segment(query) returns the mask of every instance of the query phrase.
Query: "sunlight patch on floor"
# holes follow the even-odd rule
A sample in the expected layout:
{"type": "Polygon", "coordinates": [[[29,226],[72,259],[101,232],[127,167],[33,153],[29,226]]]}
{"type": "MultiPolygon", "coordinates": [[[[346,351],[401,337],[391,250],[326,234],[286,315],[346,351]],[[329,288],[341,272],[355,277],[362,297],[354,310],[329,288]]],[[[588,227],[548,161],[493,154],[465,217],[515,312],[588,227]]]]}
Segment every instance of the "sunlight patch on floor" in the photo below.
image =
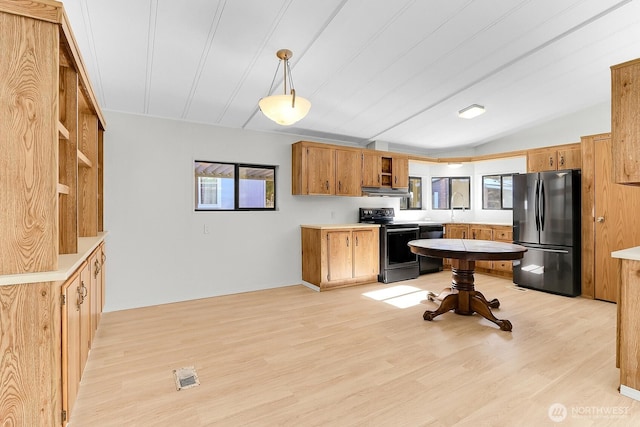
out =
{"type": "Polygon", "coordinates": [[[428,291],[408,285],[398,285],[387,288],[364,293],[362,295],[375,300],[384,302],[399,308],[406,308],[420,304],[422,301],[426,300],[428,291]]]}

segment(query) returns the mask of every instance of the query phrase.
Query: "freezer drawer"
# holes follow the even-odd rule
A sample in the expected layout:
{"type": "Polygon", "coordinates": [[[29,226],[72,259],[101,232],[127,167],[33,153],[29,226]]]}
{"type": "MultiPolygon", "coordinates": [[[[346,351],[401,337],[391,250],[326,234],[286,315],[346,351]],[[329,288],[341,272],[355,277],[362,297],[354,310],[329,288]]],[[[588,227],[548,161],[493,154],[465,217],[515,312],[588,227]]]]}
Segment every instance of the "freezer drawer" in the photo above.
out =
{"type": "Polygon", "coordinates": [[[513,262],[513,282],[519,286],[567,296],[578,296],[581,292],[581,272],[579,252],[570,247],[554,247],[524,244],[528,249],[522,259],[513,262]]]}

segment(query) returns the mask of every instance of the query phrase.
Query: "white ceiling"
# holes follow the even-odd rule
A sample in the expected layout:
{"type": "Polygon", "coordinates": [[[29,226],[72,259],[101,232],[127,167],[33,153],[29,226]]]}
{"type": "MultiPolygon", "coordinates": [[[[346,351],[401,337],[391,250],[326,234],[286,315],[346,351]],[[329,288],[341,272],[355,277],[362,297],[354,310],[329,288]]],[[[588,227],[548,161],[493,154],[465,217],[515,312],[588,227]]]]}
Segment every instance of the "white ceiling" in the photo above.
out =
{"type": "MultiPolygon", "coordinates": [[[[168,0],[63,0],[102,109],[256,130],[285,132],[365,144],[377,140],[425,152],[474,145],[610,100],[610,66],[640,57],[640,0],[168,0]],[[279,61],[274,53],[281,48],[293,50],[291,65],[297,94],[312,101],[310,115],[291,127],[280,127],[263,116],[256,103],[267,94],[279,61]],[[485,105],[487,113],[469,121],[457,117],[457,111],[473,103],[485,105]]],[[[273,92],[282,93],[281,85],[273,92]]]]}

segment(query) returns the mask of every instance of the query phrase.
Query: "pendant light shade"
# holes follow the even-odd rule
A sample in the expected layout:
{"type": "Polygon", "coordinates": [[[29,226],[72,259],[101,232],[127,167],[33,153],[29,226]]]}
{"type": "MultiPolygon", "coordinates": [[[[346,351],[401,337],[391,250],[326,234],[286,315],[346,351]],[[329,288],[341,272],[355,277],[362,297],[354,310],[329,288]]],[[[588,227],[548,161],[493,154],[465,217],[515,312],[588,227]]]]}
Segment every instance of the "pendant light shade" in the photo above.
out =
{"type": "MultiPolygon", "coordinates": [[[[284,90],[284,94],[267,96],[261,99],[258,104],[260,109],[265,116],[280,125],[291,125],[297,122],[306,116],[310,110],[311,104],[307,99],[297,96],[294,87],[288,60],[292,57],[292,51],[285,49],[281,49],[276,54],[280,61],[284,61],[284,68],[283,66],[284,78],[283,82],[284,90]],[[287,94],[288,83],[290,86],[290,90],[287,94]]],[[[268,94],[272,92],[273,86],[279,69],[280,63],[279,63],[268,94]]]]}

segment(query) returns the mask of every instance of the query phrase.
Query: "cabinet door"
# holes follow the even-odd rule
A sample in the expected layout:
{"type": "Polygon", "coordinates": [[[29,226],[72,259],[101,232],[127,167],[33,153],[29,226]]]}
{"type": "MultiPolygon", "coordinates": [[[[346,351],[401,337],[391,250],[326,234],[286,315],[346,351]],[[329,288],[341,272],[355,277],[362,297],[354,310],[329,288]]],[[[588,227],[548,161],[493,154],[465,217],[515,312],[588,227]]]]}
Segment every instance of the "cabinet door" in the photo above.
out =
{"type": "Polygon", "coordinates": [[[344,150],[336,149],[335,153],[336,182],[335,195],[351,196],[361,196],[361,169],[360,165],[361,159],[359,151],[349,150],[344,150]]]}
{"type": "Polygon", "coordinates": [[[381,156],[377,153],[364,150],[362,153],[362,187],[380,187],[381,183],[381,156]]]}
{"type": "Polygon", "coordinates": [[[352,235],[351,231],[327,231],[327,280],[330,282],[343,280],[352,278],[352,235]]]}
{"type": "Polygon", "coordinates": [[[306,147],[307,152],[306,159],[306,163],[302,172],[303,174],[307,174],[307,194],[312,195],[328,195],[335,194],[334,185],[335,167],[334,150],[330,148],[316,147],[306,147]]]}
{"type": "Polygon", "coordinates": [[[90,298],[89,302],[90,308],[90,322],[91,342],[94,339],[100,317],[102,305],[102,285],[101,262],[101,250],[99,246],[92,254],[89,259],[88,267],[90,271],[90,285],[89,292],[90,298]]]}
{"type": "Polygon", "coordinates": [[[554,148],[553,150],[548,149],[546,150],[532,150],[527,153],[527,172],[535,172],[557,170],[557,152],[554,148]]]}
{"type": "Polygon", "coordinates": [[[578,143],[576,146],[560,149],[557,152],[558,170],[571,169],[582,169],[581,152],[581,147],[578,143]]]}
{"type": "Polygon", "coordinates": [[[87,360],[89,351],[91,345],[91,309],[90,305],[91,297],[90,293],[91,279],[90,270],[86,262],[82,268],[81,267],[79,278],[80,279],[79,290],[80,295],[79,297],[80,335],[80,359],[81,375],[87,360]]]}
{"type": "Polygon", "coordinates": [[[353,277],[357,278],[359,277],[377,275],[379,268],[378,258],[379,238],[377,233],[370,229],[363,230],[354,230],[352,234],[353,238],[353,277]]]}
{"type": "MultiPolygon", "coordinates": [[[[493,232],[492,228],[486,227],[470,227],[469,230],[470,237],[475,240],[493,240],[493,232]]],[[[476,261],[475,266],[478,268],[488,269],[489,270],[493,268],[493,261],[484,260],[482,261],[476,261]]]]}
{"type": "Polygon", "coordinates": [[[467,224],[446,224],[445,229],[445,238],[462,239],[467,239],[469,234],[469,228],[467,224]]]}
{"type": "Polygon", "coordinates": [[[63,410],[70,414],[75,402],[78,392],[81,374],[80,327],[80,312],[81,296],[82,296],[79,276],[75,275],[66,282],[62,287],[62,292],[64,303],[62,307],[62,400],[63,410]]]}
{"type": "Polygon", "coordinates": [[[612,146],[613,168],[612,175],[615,183],[640,185],[640,128],[637,117],[640,101],[640,60],[637,59],[611,67],[612,91],[611,105],[612,109],[612,146]]]}
{"type": "Polygon", "coordinates": [[[409,168],[408,163],[408,157],[393,157],[392,170],[393,175],[392,186],[394,188],[408,188],[409,184],[408,171],[409,168]]]}

